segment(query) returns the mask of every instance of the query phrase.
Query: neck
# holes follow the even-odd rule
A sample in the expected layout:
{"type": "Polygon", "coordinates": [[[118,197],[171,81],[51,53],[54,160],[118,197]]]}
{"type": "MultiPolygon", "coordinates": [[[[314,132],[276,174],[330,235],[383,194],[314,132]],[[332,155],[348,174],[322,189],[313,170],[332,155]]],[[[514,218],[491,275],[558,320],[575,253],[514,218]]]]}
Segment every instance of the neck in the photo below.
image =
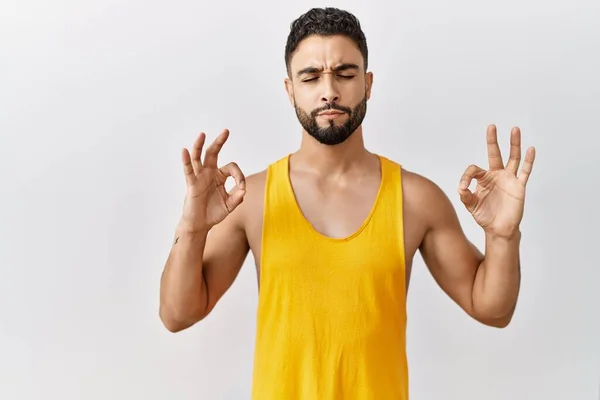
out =
{"type": "Polygon", "coordinates": [[[321,144],[307,133],[303,129],[301,145],[299,150],[293,154],[294,162],[303,169],[309,169],[314,172],[328,174],[343,173],[369,162],[373,155],[365,149],[361,126],[344,142],[335,146],[321,144]]]}

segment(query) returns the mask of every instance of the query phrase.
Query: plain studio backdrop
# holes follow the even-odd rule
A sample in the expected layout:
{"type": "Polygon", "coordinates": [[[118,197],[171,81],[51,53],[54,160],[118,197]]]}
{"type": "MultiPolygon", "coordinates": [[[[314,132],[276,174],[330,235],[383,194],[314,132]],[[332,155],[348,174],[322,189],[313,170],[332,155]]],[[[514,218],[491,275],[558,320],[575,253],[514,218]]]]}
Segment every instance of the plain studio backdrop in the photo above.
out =
{"type": "Polygon", "coordinates": [[[484,235],[460,202],[456,191],[462,171],[472,162],[487,168],[485,133],[487,124],[496,123],[506,160],[510,127],[521,126],[524,146],[536,145],[537,158],[528,188],[522,243],[522,293],[512,325],[503,330],[486,327],[470,319],[436,286],[419,255],[416,259],[409,295],[408,342],[412,400],[597,400],[600,396],[600,269],[598,263],[598,217],[600,82],[600,4],[596,1],[506,1],[444,0],[363,1],[229,2],[197,1],[2,1],[0,5],[0,58],[0,398],[8,400],[59,399],[170,399],[249,399],[258,288],[251,254],[232,287],[206,321],[176,335],[165,330],[158,317],[159,281],[186,194],[179,150],[191,146],[198,132],[205,131],[210,141],[225,127],[232,131],[219,163],[236,161],[248,176],[298,147],[302,133],[284,90],[284,48],[290,22],[313,6],[335,5],[357,14],[368,38],[374,86],[364,126],[366,146],[435,181],[452,199],[468,237],[482,249],[484,235]]]}

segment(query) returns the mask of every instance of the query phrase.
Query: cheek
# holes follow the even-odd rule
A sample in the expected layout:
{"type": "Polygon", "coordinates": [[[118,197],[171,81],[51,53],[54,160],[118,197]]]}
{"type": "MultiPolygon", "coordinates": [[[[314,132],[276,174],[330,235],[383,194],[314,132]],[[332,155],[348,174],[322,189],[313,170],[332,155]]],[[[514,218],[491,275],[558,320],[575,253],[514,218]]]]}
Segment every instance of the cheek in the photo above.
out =
{"type": "Polygon", "coordinates": [[[313,108],[314,104],[314,100],[310,93],[306,93],[308,92],[304,90],[302,91],[295,91],[294,93],[294,97],[295,105],[300,108],[306,110],[310,110],[313,108]]]}
{"type": "Polygon", "coordinates": [[[369,87],[368,82],[367,82],[363,79],[361,80],[356,82],[353,86],[353,90],[355,94],[355,97],[362,99],[368,92],[369,91],[369,87]]]}
{"type": "Polygon", "coordinates": [[[353,103],[362,98],[365,94],[366,84],[365,80],[356,78],[349,81],[341,81],[338,86],[338,93],[343,104],[353,103]]]}

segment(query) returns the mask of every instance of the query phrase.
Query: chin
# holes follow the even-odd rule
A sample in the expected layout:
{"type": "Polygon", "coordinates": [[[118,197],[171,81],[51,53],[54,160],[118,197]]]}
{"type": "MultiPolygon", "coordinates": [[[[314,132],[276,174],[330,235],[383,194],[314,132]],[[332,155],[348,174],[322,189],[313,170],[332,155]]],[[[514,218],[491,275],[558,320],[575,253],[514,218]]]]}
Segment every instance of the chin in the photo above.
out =
{"type": "Polygon", "coordinates": [[[323,129],[334,128],[339,128],[344,126],[344,122],[336,122],[334,123],[330,123],[318,124],[319,128],[323,129]]]}
{"type": "Polygon", "coordinates": [[[324,145],[331,146],[341,145],[342,144],[352,137],[352,133],[350,134],[338,133],[334,134],[320,133],[318,134],[311,134],[312,137],[320,143],[324,145]]]}

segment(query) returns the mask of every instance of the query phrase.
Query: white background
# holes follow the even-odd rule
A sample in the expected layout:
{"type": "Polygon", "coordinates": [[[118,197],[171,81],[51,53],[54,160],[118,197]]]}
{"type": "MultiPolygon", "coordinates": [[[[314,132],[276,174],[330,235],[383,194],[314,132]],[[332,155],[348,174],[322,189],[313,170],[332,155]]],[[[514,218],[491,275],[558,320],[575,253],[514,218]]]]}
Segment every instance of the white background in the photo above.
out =
{"type": "MultiPolygon", "coordinates": [[[[0,16],[0,399],[170,399],[249,399],[257,293],[253,260],[250,255],[236,282],[207,320],[179,334],[168,333],[158,318],[159,281],[185,192],[179,149],[191,145],[198,132],[205,131],[211,141],[225,126],[232,132],[220,161],[237,161],[247,175],[258,171],[299,146],[300,129],[284,90],[284,48],[290,22],[311,7],[327,5],[310,1],[280,2],[263,0],[250,2],[105,0],[95,1],[1,1],[0,16]]],[[[498,125],[503,150],[507,152],[510,127],[521,126],[524,146],[536,145],[537,159],[529,185],[522,244],[523,282],[519,306],[512,324],[505,331],[485,327],[469,319],[435,284],[420,259],[416,259],[409,297],[408,344],[412,400],[596,400],[600,398],[600,290],[598,193],[600,140],[600,3],[596,1],[485,1],[405,0],[398,2],[332,1],[327,4],[347,8],[359,17],[367,36],[375,86],[364,126],[367,147],[435,180],[453,199],[467,235],[480,247],[484,237],[455,194],[461,173],[472,162],[486,167],[485,129],[490,122],[498,125]]]]}

